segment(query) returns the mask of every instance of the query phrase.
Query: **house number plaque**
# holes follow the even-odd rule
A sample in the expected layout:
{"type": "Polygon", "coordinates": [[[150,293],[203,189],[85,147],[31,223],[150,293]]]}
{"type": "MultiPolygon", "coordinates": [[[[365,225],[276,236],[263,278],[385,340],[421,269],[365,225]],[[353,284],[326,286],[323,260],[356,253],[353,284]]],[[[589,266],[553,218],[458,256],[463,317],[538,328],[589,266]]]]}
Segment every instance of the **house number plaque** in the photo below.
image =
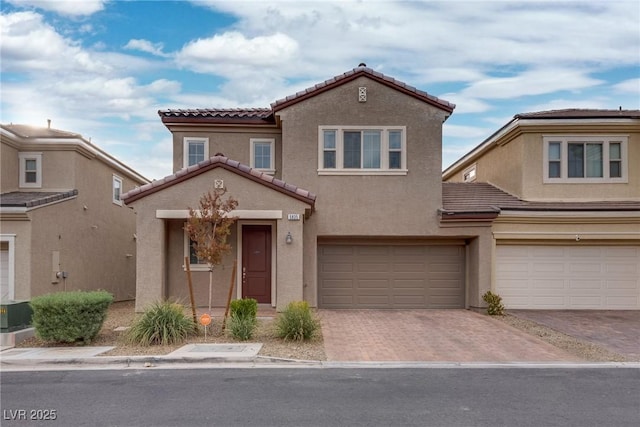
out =
{"type": "Polygon", "coordinates": [[[300,219],[300,214],[288,214],[288,220],[291,221],[299,221],[300,219]]]}

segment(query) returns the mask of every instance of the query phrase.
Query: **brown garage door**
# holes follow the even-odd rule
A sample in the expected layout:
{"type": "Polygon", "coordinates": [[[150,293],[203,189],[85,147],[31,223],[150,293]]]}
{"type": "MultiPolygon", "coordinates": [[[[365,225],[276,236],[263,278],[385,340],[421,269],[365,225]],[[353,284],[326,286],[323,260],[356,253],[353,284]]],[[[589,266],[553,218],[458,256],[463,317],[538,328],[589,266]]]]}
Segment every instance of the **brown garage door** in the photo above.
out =
{"type": "Polygon", "coordinates": [[[320,308],[464,308],[464,246],[454,245],[327,245],[318,246],[318,300],[320,308]]]}

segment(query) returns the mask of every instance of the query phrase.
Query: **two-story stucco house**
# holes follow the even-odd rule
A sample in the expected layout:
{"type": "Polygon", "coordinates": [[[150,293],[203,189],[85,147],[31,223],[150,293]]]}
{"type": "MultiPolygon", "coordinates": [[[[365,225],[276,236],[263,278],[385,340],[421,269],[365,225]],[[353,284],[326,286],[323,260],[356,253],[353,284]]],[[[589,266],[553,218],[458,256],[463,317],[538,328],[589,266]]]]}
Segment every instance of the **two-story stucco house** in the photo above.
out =
{"type": "Polygon", "coordinates": [[[443,218],[475,210],[475,216],[493,217],[491,255],[492,275],[491,288],[503,297],[506,308],[579,309],[640,309],[640,110],[562,110],[520,114],[447,169],[443,173],[445,195],[443,218]]]}
{"type": "Polygon", "coordinates": [[[238,219],[230,239],[233,249],[215,273],[214,305],[224,305],[234,258],[238,261],[236,297],[249,297],[281,309],[290,301],[303,299],[320,308],[459,308],[482,305],[481,294],[490,287],[491,223],[484,218],[457,216],[455,226],[442,223],[442,124],[452,113],[454,105],[364,66],[358,67],[272,104],[270,108],[250,109],[159,110],[160,118],[173,135],[174,174],[126,193],[122,199],[137,212],[138,255],[136,308],[140,311],[147,304],[170,296],[188,300],[185,258],[190,262],[198,305],[206,305],[208,290],[208,271],[192,254],[184,227],[189,207],[196,208],[201,195],[217,186],[224,187],[240,203],[234,214],[238,219]]]}
{"type": "Polygon", "coordinates": [[[149,181],[78,134],[43,127],[10,124],[0,125],[1,149],[0,240],[0,279],[2,300],[26,300],[42,294],[66,290],[90,290],[103,289],[113,293],[115,300],[133,299],[135,295],[135,263],[136,257],[135,228],[135,213],[124,205],[121,198],[123,193],[149,181]]]}

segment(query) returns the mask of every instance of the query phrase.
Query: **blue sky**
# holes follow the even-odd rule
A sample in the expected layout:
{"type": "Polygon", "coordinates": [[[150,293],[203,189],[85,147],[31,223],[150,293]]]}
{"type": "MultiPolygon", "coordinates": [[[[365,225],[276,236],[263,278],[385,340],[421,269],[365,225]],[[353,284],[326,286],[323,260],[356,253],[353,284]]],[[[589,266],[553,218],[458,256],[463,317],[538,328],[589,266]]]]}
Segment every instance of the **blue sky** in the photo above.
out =
{"type": "Polygon", "coordinates": [[[445,168],[520,112],[567,108],[640,109],[640,4],[637,0],[585,1],[359,1],[117,1],[95,0],[59,1],[5,0],[0,4],[1,52],[1,122],[46,126],[47,118],[56,129],[77,132],[149,178],[156,179],[172,173],[171,136],[158,117],[158,108],[268,107],[274,101],[349,70],[363,62],[374,69],[458,105],[444,126],[443,164],[445,168]]]}

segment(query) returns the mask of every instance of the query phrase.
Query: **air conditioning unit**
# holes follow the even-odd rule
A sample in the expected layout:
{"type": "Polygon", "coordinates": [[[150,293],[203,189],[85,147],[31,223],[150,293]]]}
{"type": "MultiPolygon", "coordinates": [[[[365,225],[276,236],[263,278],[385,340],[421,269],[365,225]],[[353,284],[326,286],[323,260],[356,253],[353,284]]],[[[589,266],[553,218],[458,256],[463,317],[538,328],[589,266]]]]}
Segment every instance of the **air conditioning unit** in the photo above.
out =
{"type": "Polygon", "coordinates": [[[0,304],[0,332],[4,333],[16,331],[30,327],[33,312],[31,306],[29,305],[29,301],[5,301],[0,304]]]}

